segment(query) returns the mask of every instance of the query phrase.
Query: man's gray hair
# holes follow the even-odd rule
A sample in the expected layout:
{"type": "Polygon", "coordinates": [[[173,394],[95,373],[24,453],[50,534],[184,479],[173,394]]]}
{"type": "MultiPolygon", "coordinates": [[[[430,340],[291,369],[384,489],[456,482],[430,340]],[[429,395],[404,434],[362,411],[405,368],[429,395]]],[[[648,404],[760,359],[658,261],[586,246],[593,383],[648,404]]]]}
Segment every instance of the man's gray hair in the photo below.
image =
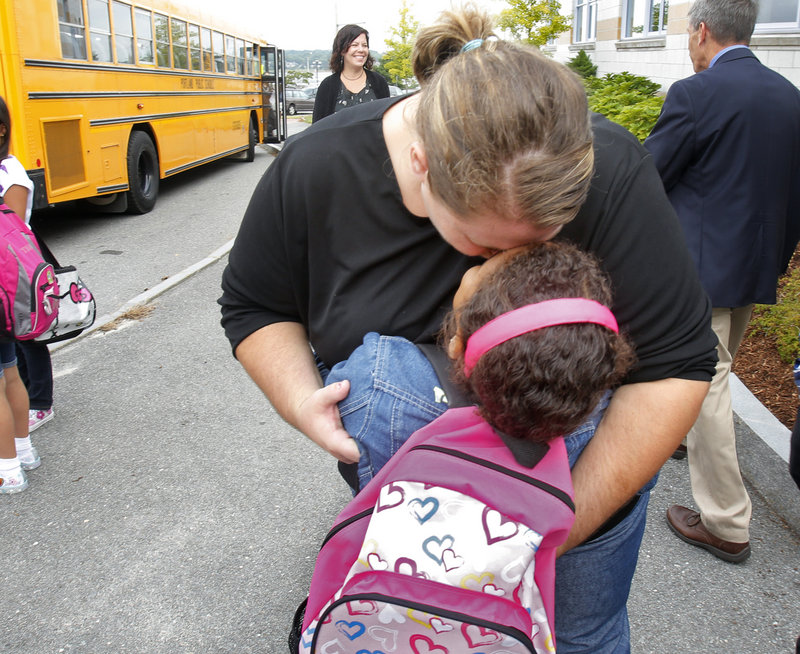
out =
{"type": "Polygon", "coordinates": [[[696,30],[701,22],[705,23],[713,38],[722,45],[737,43],[749,44],[751,36],[755,26],[758,12],[758,5],[757,0],[696,0],[692,5],[689,11],[689,24],[692,30],[696,30]]]}

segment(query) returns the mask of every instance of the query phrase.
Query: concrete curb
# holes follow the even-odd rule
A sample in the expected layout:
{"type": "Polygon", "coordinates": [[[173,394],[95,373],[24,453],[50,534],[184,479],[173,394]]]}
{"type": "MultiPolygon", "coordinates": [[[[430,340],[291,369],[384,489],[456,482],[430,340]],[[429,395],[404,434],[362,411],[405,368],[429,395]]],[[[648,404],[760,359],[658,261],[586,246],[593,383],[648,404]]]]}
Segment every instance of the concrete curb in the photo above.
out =
{"type": "Polygon", "coordinates": [[[74,344],[92,334],[108,324],[119,318],[134,307],[147,304],[160,295],[171,289],[205,268],[215,263],[228,254],[231,249],[235,239],[232,239],[206,257],[131,299],[114,312],[97,317],[94,324],[89,328],[74,338],[50,345],[51,353],[74,344]]]}

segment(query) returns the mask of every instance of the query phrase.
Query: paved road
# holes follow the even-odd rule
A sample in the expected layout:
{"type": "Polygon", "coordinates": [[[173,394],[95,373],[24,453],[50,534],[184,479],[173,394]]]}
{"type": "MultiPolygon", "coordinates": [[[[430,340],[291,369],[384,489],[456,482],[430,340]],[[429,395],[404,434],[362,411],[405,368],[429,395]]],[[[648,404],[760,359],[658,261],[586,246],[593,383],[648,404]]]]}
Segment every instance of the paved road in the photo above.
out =
{"type": "MultiPolygon", "coordinates": [[[[97,332],[53,353],[59,398],[56,419],[34,434],[44,465],[30,474],[31,489],[0,501],[0,652],[11,654],[118,653],[285,652],[285,636],[295,607],[305,594],[317,547],[348,495],[331,459],[286,425],[276,415],[232,357],[218,323],[217,297],[224,258],[156,298],[151,316],[107,333],[97,332]]],[[[800,495],[787,481],[783,462],[742,423],[738,430],[754,505],[753,556],[744,565],[729,565],[674,538],[663,519],[669,503],[692,501],[685,462],[667,461],[653,496],[649,522],[630,601],[633,654],[673,652],[758,654],[789,653],[800,630],[800,521],[765,499],[767,488],[795,506],[800,495]]]]}

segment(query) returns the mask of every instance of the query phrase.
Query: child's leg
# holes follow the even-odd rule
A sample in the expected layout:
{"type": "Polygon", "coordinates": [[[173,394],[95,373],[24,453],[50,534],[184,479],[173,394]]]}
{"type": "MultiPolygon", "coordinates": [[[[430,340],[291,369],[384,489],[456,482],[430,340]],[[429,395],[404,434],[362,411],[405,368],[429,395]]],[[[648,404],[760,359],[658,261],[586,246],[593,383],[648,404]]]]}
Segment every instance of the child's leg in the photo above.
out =
{"type": "Polygon", "coordinates": [[[24,438],[28,436],[28,422],[29,400],[28,394],[25,386],[19,374],[18,367],[15,365],[4,370],[4,375],[6,387],[5,394],[13,414],[14,426],[14,436],[17,438],[24,438]]]}
{"type": "Polygon", "coordinates": [[[14,415],[5,393],[6,385],[5,375],[0,376],[0,459],[12,459],[16,457],[14,415]]]}
{"type": "MultiPolygon", "coordinates": [[[[6,379],[6,371],[13,367],[16,371],[16,362],[13,343],[0,343],[0,494],[15,493],[27,488],[28,483],[17,454],[16,429],[17,416],[23,417],[22,413],[17,411],[12,405],[8,396],[9,386],[6,379]]],[[[12,394],[15,398],[15,402],[19,404],[19,393],[12,388],[12,394]]],[[[23,430],[27,433],[27,421],[23,430]]],[[[27,399],[23,405],[27,408],[27,399]]]]}

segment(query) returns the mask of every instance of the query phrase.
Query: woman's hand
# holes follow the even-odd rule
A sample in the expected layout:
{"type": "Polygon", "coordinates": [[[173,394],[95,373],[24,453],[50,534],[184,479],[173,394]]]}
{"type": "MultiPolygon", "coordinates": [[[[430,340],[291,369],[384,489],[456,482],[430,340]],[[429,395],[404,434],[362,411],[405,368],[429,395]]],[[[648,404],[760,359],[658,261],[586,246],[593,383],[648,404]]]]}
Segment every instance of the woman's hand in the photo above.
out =
{"type": "Polygon", "coordinates": [[[354,463],[358,461],[360,456],[356,443],[343,427],[337,404],[349,395],[350,385],[347,379],[316,390],[300,404],[296,414],[299,418],[297,427],[313,441],[343,463],[354,463]]]}

